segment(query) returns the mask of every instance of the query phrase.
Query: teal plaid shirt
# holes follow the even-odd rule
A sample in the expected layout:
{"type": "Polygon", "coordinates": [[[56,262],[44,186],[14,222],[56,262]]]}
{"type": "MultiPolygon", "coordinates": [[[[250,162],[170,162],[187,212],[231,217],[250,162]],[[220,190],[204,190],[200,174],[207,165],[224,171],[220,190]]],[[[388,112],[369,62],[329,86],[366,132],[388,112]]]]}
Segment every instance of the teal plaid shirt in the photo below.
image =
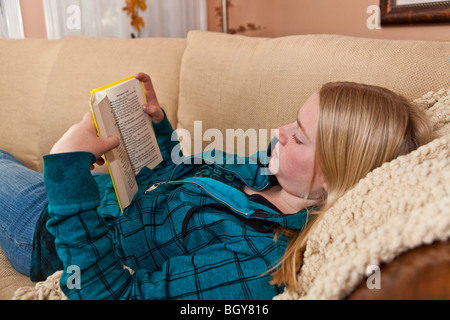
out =
{"type": "Polygon", "coordinates": [[[279,226],[300,229],[306,222],[306,209],[294,215],[284,215],[270,204],[242,193],[244,185],[260,190],[270,187],[274,182],[270,177],[261,173],[262,163],[247,158],[245,164],[238,164],[237,156],[213,152],[201,155],[202,163],[191,164],[193,157],[180,164],[172,163],[170,155],[177,143],[170,140],[173,129],[166,120],[154,127],[165,160],[154,170],[143,168],[137,177],[140,188],[131,205],[121,215],[109,176],[92,177],[88,168],[96,160],[92,154],[83,152],[45,156],[44,176],[49,202],[36,231],[32,273],[38,277],[59,269],[64,270],[60,283],[65,294],[72,299],[271,299],[283,289],[269,284],[270,276],[265,272],[277,263],[284,253],[288,240],[282,236],[275,242],[272,228],[279,226]],[[71,265],[79,269],[79,286],[73,286],[74,274],[71,265]],[[220,164],[214,162],[219,156],[224,159],[220,164]],[[134,272],[130,273],[124,266],[131,268],[134,272]]]}

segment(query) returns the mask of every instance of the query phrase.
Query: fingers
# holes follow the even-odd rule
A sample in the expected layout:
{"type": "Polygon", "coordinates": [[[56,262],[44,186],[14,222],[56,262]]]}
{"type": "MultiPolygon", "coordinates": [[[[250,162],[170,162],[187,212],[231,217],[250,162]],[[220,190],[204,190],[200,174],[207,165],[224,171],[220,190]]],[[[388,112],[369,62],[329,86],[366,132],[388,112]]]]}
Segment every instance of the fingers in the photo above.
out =
{"type": "Polygon", "coordinates": [[[119,146],[120,141],[118,137],[112,136],[108,136],[110,137],[102,138],[101,138],[103,146],[105,150],[102,154],[106,153],[106,152],[111,150],[119,146]]]}
{"type": "Polygon", "coordinates": [[[147,100],[147,104],[143,106],[144,112],[148,114],[152,120],[153,123],[159,123],[164,120],[164,114],[161,108],[157,99],[156,95],[150,76],[141,72],[137,74],[136,73],[135,78],[142,81],[147,100]]]}
{"type": "MultiPolygon", "coordinates": [[[[119,145],[119,140],[117,137],[111,136],[110,137],[101,139],[102,146],[100,147],[105,150],[106,150],[105,153],[110,150],[114,149],[115,148],[119,145]]],[[[96,160],[95,164],[99,166],[101,166],[105,164],[105,159],[102,158],[104,157],[100,157],[96,160]]],[[[92,164],[90,168],[92,170],[96,169],[95,168],[94,164],[92,164]]],[[[101,152],[103,151],[98,151],[101,152]]]]}
{"type": "Polygon", "coordinates": [[[148,114],[152,120],[152,122],[156,124],[159,123],[164,120],[164,114],[161,108],[154,105],[147,105],[149,104],[143,106],[143,108],[144,112],[148,114]]]}
{"type": "Polygon", "coordinates": [[[82,122],[93,122],[93,117],[91,112],[85,112],[82,119],[82,122]]]}
{"type": "Polygon", "coordinates": [[[89,131],[97,133],[93,116],[91,112],[86,112],[83,116],[83,118],[80,123],[80,124],[85,126],[89,128],[88,129],[89,131]]]}
{"type": "Polygon", "coordinates": [[[143,83],[144,89],[146,96],[148,104],[154,104],[158,106],[159,108],[159,103],[157,99],[156,95],[150,76],[144,73],[141,72],[137,74],[136,73],[135,78],[139,80],[143,83]]]}
{"type": "MultiPolygon", "coordinates": [[[[95,163],[95,164],[100,166],[104,165],[105,161],[102,157],[101,157],[97,159],[95,163]]],[[[90,170],[94,170],[95,168],[94,164],[92,164],[90,168],[92,169],[90,170]]]]}
{"type": "Polygon", "coordinates": [[[91,125],[95,127],[93,116],[91,112],[86,112],[86,114],[85,112],[81,121],[81,123],[88,124],[86,125],[91,125]]]}
{"type": "Polygon", "coordinates": [[[90,152],[98,158],[103,154],[119,145],[119,139],[116,137],[99,138],[95,126],[92,114],[88,112],[84,114],[83,119],[79,123],[72,125],[66,133],[55,143],[50,152],[50,154],[83,151],[90,152]]]}
{"type": "MultiPolygon", "coordinates": [[[[117,147],[120,143],[119,138],[114,136],[109,136],[111,137],[101,138],[97,138],[100,140],[98,144],[99,145],[99,149],[104,149],[105,151],[100,150],[101,154],[105,154],[104,153],[117,147]]],[[[89,127],[89,129],[97,135],[97,133],[92,113],[88,112],[86,112],[83,117],[81,123],[89,127]]]]}
{"type": "Polygon", "coordinates": [[[148,82],[146,81],[151,80],[149,75],[146,74],[142,72],[140,72],[135,75],[135,78],[143,82],[148,82]]]}

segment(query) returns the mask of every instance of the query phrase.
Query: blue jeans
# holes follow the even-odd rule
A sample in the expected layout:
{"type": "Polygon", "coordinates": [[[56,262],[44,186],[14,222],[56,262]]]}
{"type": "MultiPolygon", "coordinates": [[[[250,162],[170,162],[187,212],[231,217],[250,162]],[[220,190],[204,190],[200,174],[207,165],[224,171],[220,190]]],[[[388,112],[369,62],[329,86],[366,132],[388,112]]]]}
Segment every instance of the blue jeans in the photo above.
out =
{"type": "Polygon", "coordinates": [[[43,209],[48,202],[46,191],[44,185],[43,173],[34,171],[26,167],[7,152],[0,149],[0,246],[3,251],[9,260],[14,269],[26,275],[30,274],[32,248],[35,229],[37,221],[43,209]]]}

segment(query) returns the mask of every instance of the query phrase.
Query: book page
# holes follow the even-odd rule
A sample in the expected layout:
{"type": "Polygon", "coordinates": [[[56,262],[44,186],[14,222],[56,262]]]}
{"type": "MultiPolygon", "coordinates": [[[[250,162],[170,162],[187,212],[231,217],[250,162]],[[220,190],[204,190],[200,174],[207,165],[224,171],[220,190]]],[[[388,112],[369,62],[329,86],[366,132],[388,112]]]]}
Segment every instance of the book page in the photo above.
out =
{"type": "Polygon", "coordinates": [[[108,97],[116,120],[135,175],[145,166],[152,169],[162,161],[162,159],[150,118],[143,112],[142,107],[146,102],[142,86],[139,80],[135,79],[131,79],[112,87],[102,90],[108,97]]]}
{"type": "Polygon", "coordinates": [[[120,206],[123,208],[127,207],[131,202],[134,195],[138,190],[138,186],[136,181],[134,172],[127,153],[114,115],[112,111],[110,102],[105,93],[96,93],[93,100],[92,106],[100,137],[115,136],[120,139],[120,143],[118,147],[110,151],[105,154],[116,192],[119,199],[120,206]]]}

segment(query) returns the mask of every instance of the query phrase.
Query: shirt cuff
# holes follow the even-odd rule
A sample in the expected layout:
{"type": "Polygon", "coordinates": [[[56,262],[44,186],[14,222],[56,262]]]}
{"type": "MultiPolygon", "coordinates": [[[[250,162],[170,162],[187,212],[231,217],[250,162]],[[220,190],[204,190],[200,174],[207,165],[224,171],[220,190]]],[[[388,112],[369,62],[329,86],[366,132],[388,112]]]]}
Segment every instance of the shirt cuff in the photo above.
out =
{"type": "Polygon", "coordinates": [[[76,208],[96,206],[99,201],[99,193],[97,184],[91,175],[90,168],[91,164],[95,163],[96,159],[92,153],[86,152],[72,152],[70,153],[53,154],[44,156],[44,180],[49,202],[49,208],[65,207],[67,208],[72,207],[76,208]]]}

